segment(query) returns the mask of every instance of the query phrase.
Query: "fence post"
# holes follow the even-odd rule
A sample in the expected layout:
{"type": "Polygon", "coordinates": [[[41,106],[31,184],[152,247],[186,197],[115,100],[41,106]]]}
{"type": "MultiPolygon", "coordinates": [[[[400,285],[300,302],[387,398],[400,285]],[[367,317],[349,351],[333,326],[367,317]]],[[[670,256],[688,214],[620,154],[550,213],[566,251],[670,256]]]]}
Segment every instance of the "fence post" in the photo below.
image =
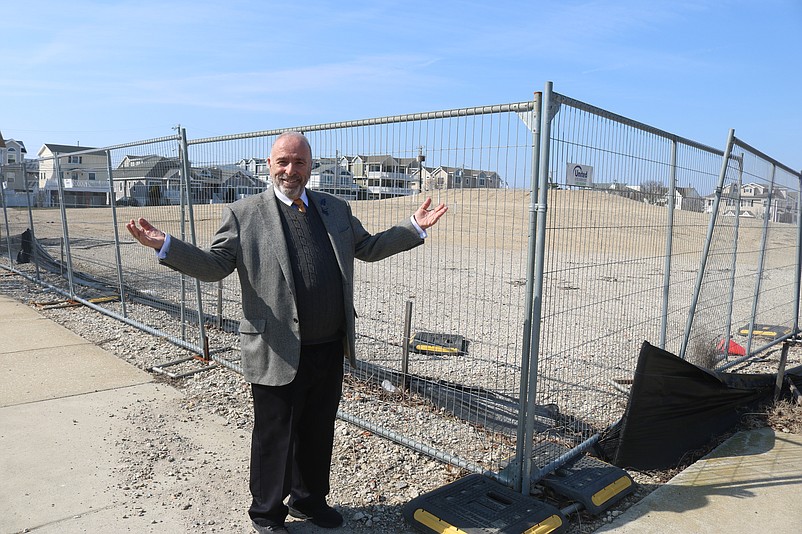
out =
{"type": "Polygon", "coordinates": [[[533,287],[533,302],[531,319],[530,354],[527,399],[527,409],[525,413],[525,430],[523,455],[521,459],[522,471],[522,492],[529,493],[532,474],[532,464],[531,460],[533,444],[535,405],[536,401],[541,324],[543,291],[543,274],[544,270],[548,193],[548,175],[550,160],[550,136],[552,115],[552,82],[547,82],[543,93],[540,134],[540,161],[538,169],[538,194],[535,248],[535,259],[533,287]]]}
{"type": "Polygon", "coordinates": [[[659,347],[665,350],[667,332],[667,328],[671,274],[673,242],[674,216],[676,197],[677,144],[677,140],[671,140],[671,152],[670,167],[669,186],[667,208],[667,230],[665,248],[664,275],[663,278],[663,294],[662,313],[660,330],[659,347]]]}
{"type": "MultiPolygon", "coordinates": [[[[186,222],[187,218],[186,214],[188,198],[192,191],[187,192],[183,175],[190,171],[185,171],[182,162],[181,172],[182,178],[179,182],[179,204],[180,222],[179,226],[180,236],[181,240],[186,240],[186,222]]],[[[182,272],[179,277],[180,283],[180,295],[179,314],[181,339],[186,341],[186,287],[187,279],[186,275],[182,272]]],[[[181,161],[188,160],[188,154],[184,155],[184,149],[179,136],[179,152],[181,161]]],[[[179,131],[180,136],[180,125],[176,127],[179,131]]]]}
{"type": "Polygon", "coordinates": [[[800,216],[800,208],[802,208],[802,170],[798,177],[797,202],[796,207],[797,229],[797,254],[795,280],[795,297],[793,331],[796,336],[799,331],[800,293],[800,277],[802,277],[802,216],[800,216]]]}
{"type": "Polygon", "coordinates": [[[521,371],[519,389],[519,409],[515,461],[519,468],[513,470],[512,478],[513,490],[528,494],[530,488],[522,486],[522,474],[521,467],[525,457],[524,446],[527,434],[524,416],[527,412],[529,375],[534,371],[530,368],[530,339],[532,327],[533,292],[535,265],[535,239],[537,230],[536,207],[536,200],[538,196],[538,188],[540,156],[540,134],[542,106],[542,93],[536,92],[534,96],[534,102],[531,121],[532,137],[532,168],[530,189],[528,254],[527,261],[524,318],[522,341],[521,371]]]}
{"type": "Polygon", "coordinates": [[[73,299],[76,295],[74,285],[73,270],[72,261],[66,210],[64,187],[60,168],[59,153],[53,153],[55,178],[57,182],[59,195],[59,201],[62,225],[62,230],[66,260],[69,296],[73,299]]]}
{"type": "Polygon", "coordinates": [[[739,163],[738,173],[735,220],[732,260],[730,270],[730,293],[728,303],[728,309],[723,339],[723,354],[722,356],[725,360],[729,355],[729,347],[732,334],[732,318],[735,296],[737,257],[739,234],[740,220],[741,198],[743,171],[743,155],[732,157],[739,163]]]}
{"type": "Polygon", "coordinates": [[[31,236],[31,257],[34,264],[36,275],[36,280],[41,280],[41,275],[39,267],[38,249],[35,232],[32,211],[32,205],[31,200],[30,189],[28,186],[27,177],[26,175],[25,183],[26,199],[29,223],[29,227],[31,236]]]}
{"type": "Polygon", "coordinates": [[[7,248],[9,260],[9,267],[13,267],[13,259],[10,236],[10,230],[8,218],[6,201],[5,192],[5,188],[0,181],[0,201],[2,202],[5,224],[6,238],[7,248]]]}
{"type": "Polygon", "coordinates": [[[120,247],[120,239],[118,227],[118,221],[116,209],[116,195],[114,189],[113,174],[111,156],[111,150],[106,150],[109,191],[109,198],[111,206],[113,226],[115,242],[115,254],[117,274],[121,307],[123,317],[127,317],[126,299],[120,247]]]}
{"type": "Polygon", "coordinates": [[[694,292],[689,310],[688,316],[679,356],[680,358],[685,359],[691,331],[697,306],[704,274],[709,254],[716,222],[718,215],[724,183],[734,142],[734,129],[730,129],[729,132],[725,150],[723,154],[718,183],[715,193],[715,198],[709,223],[699,269],[697,273],[694,292]]]}
{"type": "Polygon", "coordinates": [[[746,355],[752,354],[751,350],[753,341],[754,326],[756,322],[756,318],[765,262],[765,253],[767,244],[769,220],[771,217],[771,209],[774,193],[774,189],[776,169],[776,165],[772,163],[771,170],[771,177],[769,187],[769,193],[767,199],[766,209],[764,216],[760,248],[758,261],[758,265],[755,282],[750,320],[749,333],[747,340],[746,355]]]}
{"type": "MultiPolygon", "coordinates": [[[[197,242],[194,221],[193,204],[191,195],[190,178],[190,167],[187,141],[185,128],[180,128],[181,169],[186,194],[190,228],[190,243],[197,246],[197,242]]],[[[209,353],[208,342],[205,330],[205,315],[203,310],[202,293],[199,279],[194,278],[197,304],[199,334],[200,336],[200,344],[204,351],[204,358],[209,360],[209,353]]]]}

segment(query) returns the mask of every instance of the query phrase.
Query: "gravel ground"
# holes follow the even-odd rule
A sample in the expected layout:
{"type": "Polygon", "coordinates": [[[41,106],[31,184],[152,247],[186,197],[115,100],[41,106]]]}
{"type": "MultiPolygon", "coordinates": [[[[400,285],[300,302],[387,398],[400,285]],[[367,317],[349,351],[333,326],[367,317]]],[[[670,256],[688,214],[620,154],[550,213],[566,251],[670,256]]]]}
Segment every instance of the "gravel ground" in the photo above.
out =
{"type": "MultiPolygon", "coordinates": [[[[131,406],[123,416],[129,423],[126,434],[113,444],[120,452],[119,487],[131,498],[127,513],[141,515],[158,506],[174,506],[186,511],[188,528],[194,532],[250,532],[246,511],[250,500],[247,487],[248,455],[252,419],[249,387],[239,374],[220,366],[176,380],[156,373],[156,379],[182,392],[181,401],[160,412],[144,401],[131,406]],[[229,428],[232,446],[224,450],[211,450],[192,440],[190,427],[203,424],[211,416],[229,428]],[[153,480],[177,481],[169,491],[153,489],[153,480]]],[[[346,525],[340,532],[414,532],[402,519],[401,508],[408,500],[455,480],[466,473],[384,439],[351,424],[337,420],[330,501],[346,516],[346,525]]],[[[188,356],[183,349],[87,308],[75,307],[40,309],[43,315],[141,369],[188,356]]],[[[341,405],[344,411],[354,414],[372,410],[387,418],[418,418],[420,432],[440,432],[433,440],[459,440],[459,450],[471,451],[477,447],[473,428],[455,421],[450,428],[432,429],[425,408],[402,406],[386,391],[350,380],[341,405]]],[[[630,473],[638,484],[636,492],[597,518],[581,511],[569,514],[568,534],[591,533],[655,489],[678,471],[630,473]]],[[[0,288],[2,293],[32,305],[62,299],[58,295],[16,276],[4,276],[0,288]]],[[[802,409],[783,404],[766,414],[754,414],[745,424],[753,426],[770,425],[779,431],[801,432],[802,409]]],[[[747,372],[776,372],[780,350],[775,350],[741,368],[747,372]]],[[[788,367],[802,363],[802,351],[795,347],[790,354],[788,367]]],[[[182,368],[197,368],[201,364],[191,361],[182,368]]],[[[160,313],[138,309],[130,313],[160,313]]]]}

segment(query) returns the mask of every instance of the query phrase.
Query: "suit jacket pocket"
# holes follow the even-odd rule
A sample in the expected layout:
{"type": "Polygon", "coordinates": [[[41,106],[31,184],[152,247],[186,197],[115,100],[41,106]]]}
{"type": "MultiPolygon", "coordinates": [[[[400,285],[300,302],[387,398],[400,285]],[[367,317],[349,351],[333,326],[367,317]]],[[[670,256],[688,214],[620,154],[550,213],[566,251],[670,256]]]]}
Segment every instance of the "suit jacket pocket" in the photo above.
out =
{"type": "Polygon", "coordinates": [[[245,319],[245,318],[240,321],[239,330],[240,334],[261,334],[264,332],[266,324],[266,320],[262,319],[245,319]]]}

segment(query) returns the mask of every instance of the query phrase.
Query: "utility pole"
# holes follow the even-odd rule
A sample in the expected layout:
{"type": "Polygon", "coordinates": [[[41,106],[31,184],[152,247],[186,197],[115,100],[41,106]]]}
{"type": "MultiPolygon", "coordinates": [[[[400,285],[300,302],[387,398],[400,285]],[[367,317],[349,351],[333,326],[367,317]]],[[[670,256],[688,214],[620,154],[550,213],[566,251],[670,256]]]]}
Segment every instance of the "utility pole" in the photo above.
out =
{"type": "Polygon", "coordinates": [[[418,149],[419,152],[417,157],[418,167],[419,188],[419,192],[423,192],[424,185],[423,170],[423,163],[425,160],[425,155],[423,154],[424,146],[419,144],[418,149]]]}

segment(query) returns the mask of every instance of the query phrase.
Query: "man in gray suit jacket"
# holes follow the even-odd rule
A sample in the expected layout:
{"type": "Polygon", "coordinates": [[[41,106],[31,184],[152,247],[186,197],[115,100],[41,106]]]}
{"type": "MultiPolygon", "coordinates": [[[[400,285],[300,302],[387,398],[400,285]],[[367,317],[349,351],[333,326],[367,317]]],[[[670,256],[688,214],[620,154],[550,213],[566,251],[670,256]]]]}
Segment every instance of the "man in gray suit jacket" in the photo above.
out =
{"type": "Polygon", "coordinates": [[[251,454],[250,487],[253,499],[249,513],[256,531],[286,533],[285,515],[306,519],[325,529],[342,525],[343,517],[327,503],[335,418],[342,390],[343,355],[355,366],[354,260],[377,261],[422,244],[427,231],[448,209],[442,204],[430,210],[431,200],[427,199],[407,221],[371,236],[352,214],[349,204],[334,196],[305,189],[312,171],[312,154],[308,139],[298,132],[289,132],[277,137],[268,160],[272,184],[264,193],[227,205],[210,249],[203,250],[162,232],[143,219],[128,222],[127,229],[140,243],[158,250],[159,263],[203,281],[218,281],[237,270],[242,292],[241,349],[244,378],[253,385],[254,421],[251,454]]]}

